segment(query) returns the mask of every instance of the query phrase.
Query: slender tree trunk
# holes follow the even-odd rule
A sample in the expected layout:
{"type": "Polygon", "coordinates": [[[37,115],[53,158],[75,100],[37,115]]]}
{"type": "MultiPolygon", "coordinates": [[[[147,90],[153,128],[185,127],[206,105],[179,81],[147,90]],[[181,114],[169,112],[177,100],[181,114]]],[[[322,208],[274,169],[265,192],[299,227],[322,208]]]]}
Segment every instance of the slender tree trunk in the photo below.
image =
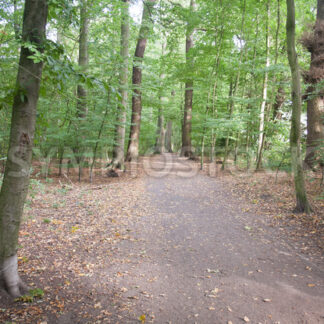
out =
{"type": "Polygon", "coordinates": [[[133,67],[133,72],[132,81],[134,89],[132,99],[132,111],[131,122],[130,135],[127,152],[126,161],[136,161],[138,157],[139,153],[139,146],[140,126],[141,122],[142,102],[141,96],[142,70],[142,64],[147,42],[148,37],[150,32],[149,22],[153,8],[157,0],[144,0],[144,6],[142,18],[142,22],[139,33],[139,37],[137,43],[134,60],[133,67]]]}
{"type": "Polygon", "coordinates": [[[205,149],[206,131],[207,130],[206,123],[208,118],[208,114],[211,107],[210,104],[210,100],[212,89],[210,89],[208,93],[206,105],[205,115],[205,119],[203,129],[201,141],[201,148],[200,165],[200,169],[203,170],[204,162],[205,149]]]}
{"type": "Polygon", "coordinates": [[[165,150],[167,153],[171,153],[173,152],[172,145],[172,126],[173,128],[172,122],[170,119],[167,123],[165,138],[165,150]]]}
{"type": "MultiPolygon", "coordinates": [[[[250,104],[248,104],[247,109],[247,111],[249,115],[247,124],[246,141],[246,156],[247,170],[251,169],[250,168],[251,160],[251,149],[250,149],[252,137],[252,129],[253,125],[252,110],[253,106],[250,104]]],[[[257,10],[255,19],[256,23],[256,29],[254,41],[253,52],[253,65],[255,64],[257,45],[258,38],[259,34],[259,13],[257,10]]],[[[256,81],[255,75],[253,70],[251,73],[251,79],[249,83],[248,97],[252,99],[253,87],[253,81],[255,82],[254,87],[256,88],[256,81]]]]}
{"type": "MultiPolygon", "coordinates": [[[[81,4],[80,13],[80,25],[79,48],[79,57],[78,62],[79,66],[84,73],[87,69],[89,59],[88,54],[88,35],[89,31],[88,4],[87,0],[80,0],[80,6],[81,4]]],[[[77,87],[77,116],[79,119],[77,127],[80,129],[80,127],[87,115],[87,91],[83,85],[79,84],[77,87]]],[[[78,141],[78,145],[75,149],[76,158],[79,166],[79,176],[78,174],[79,181],[81,181],[82,173],[82,169],[83,159],[82,154],[81,143],[82,142],[78,141]]]]}
{"type": "Polygon", "coordinates": [[[115,142],[113,152],[113,159],[112,163],[115,168],[124,169],[125,133],[126,115],[127,111],[128,101],[128,72],[129,50],[129,38],[130,34],[129,17],[129,0],[122,0],[123,2],[122,18],[121,31],[121,44],[120,55],[122,59],[122,65],[119,78],[121,98],[121,102],[117,117],[117,122],[115,134],[115,142]]]}
{"type": "Polygon", "coordinates": [[[15,39],[18,40],[19,40],[20,34],[20,25],[18,21],[18,15],[17,0],[13,0],[14,10],[14,27],[15,39]]]}
{"type": "MultiPolygon", "coordinates": [[[[281,119],[281,115],[280,110],[285,100],[285,93],[281,83],[276,74],[274,77],[274,82],[273,80],[274,86],[275,99],[274,101],[272,115],[272,120],[281,119]],[[277,79],[279,82],[279,87],[278,84],[277,79]]],[[[281,15],[280,4],[280,0],[277,0],[277,24],[275,40],[275,59],[274,63],[276,66],[278,62],[279,52],[279,34],[281,23],[281,15]]]]}
{"type": "MultiPolygon", "coordinates": [[[[185,83],[185,99],[184,112],[182,132],[182,141],[181,156],[192,157],[193,154],[191,142],[192,113],[193,95],[193,80],[190,76],[185,83]]],[[[194,28],[191,23],[187,23],[186,48],[186,63],[188,70],[192,70],[194,62],[191,51],[194,45],[194,39],[193,41],[194,32],[194,28]]],[[[190,9],[192,12],[196,10],[196,5],[195,0],[190,0],[190,9]]]]}
{"type": "MultiPolygon", "coordinates": [[[[166,131],[164,127],[164,121],[163,110],[160,106],[159,108],[158,113],[157,132],[156,136],[157,135],[155,147],[155,153],[160,154],[164,153],[165,151],[165,137],[166,131]]],[[[163,102],[162,99],[164,98],[161,98],[161,102],[163,102]]]]}
{"type": "Polygon", "coordinates": [[[272,119],[275,120],[279,120],[282,118],[282,114],[280,111],[285,101],[285,92],[282,86],[280,85],[276,94],[275,101],[273,107],[273,112],[272,119]]]}
{"type": "Polygon", "coordinates": [[[93,169],[96,161],[99,144],[100,139],[105,126],[106,120],[108,113],[110,105],[110,92],[108,89],[108,96],[107,103],[103,118],[101,122],[101,123],[98,134],[94,149],[93,150],[93,159],[90,168],[89,179],[91,184],[93,181],[93,169]]]}
{"type": "Polygon", "coordinates": [[[307,83],[311,84],[308,89],[307,114],[307,148],[306,152],[305,163],[308,167],[313,168],[318,164],[319,160],[323,167],[324,161],[320,159],[318,159],[320,151],[323,151],[324,135],[324,91],[322,86],[319,90],[317,85],[324,80],[324,59],[323,61],[324,54],[324,0],[317,0],[317,16],[313,38],[310,43],[308,39],[308,48],[311,53],[311,61],[309,73],[306,73],[305,80],[307,83]]]}
{"type": "MultiPolygon", "coordinates": [[[[164,85],[163,82],[166,76],[164,72],[163,71],[160,76],[161,83],[160,88],[161,86],[160,95],[160,105],[158,109],[157,129],[156,138],[155,149],[155,153],[160,154],[164,153],[165,151],[165,137],[166,131],[164,125],[164,114],[163,116],[164,107],[167,101],[167,99],[163,94],[164,89],[164,85]]],[[[162,45],[161,66],[161,72],[165,69],[163,58],[165,54],[166,47],[166,43],[165,41],[162,45]]]]}
{"type": "Polygon", "coordinates": [[[262,154],[264,143],[265,135],[264,131],[265,125],[265,111],[267,102],[268,80],[268,69],[270,65],[270,26],[269,28],[270,20],[270,1],[268,0],[266,5],[267,7],[266,33],[266,68],[264,80],[263,91],[263,99],[262,101],[260,114],[259,135],[257,155],[256,170],[260,170],[262,167],[262,154]]]}
{"type": "MultiPolygon", "coordinates": [[[[80,0],[81,7],[80,10],[80,25],[79,48],[79,56],[78,63],[83,72],[85,72],[87,68],[89,60],[88,53],[88,43],[89,23],[87,3],[87,0],[80,0]]],[[[79,118],[85,118],[87,114],[87,102],[86,104],[87,96],[87,92],[83,85],[78,85],[77,90],[77,110],[79,118]]]]}
{"type": "Polygon", "coordinates": [[[64,146],[60,146],[62,147],[59,147],[59,153],[58,151],[59,161],[59,171],[58,176],[62,176],[63,159],[64,157],[64,146]]]}
{"type": "MultiPolygon", "coordinates": [[[[233,88],[234,88],[232,79],[231,81],[229,91],[229,99],[230,101],[228,105],[229,106],[228,111],[229,109],[229,119],[231,119],[234,111],[234,99],[233,101],[234,92],[233,88]]],[[[224,156],[222,164],[222,170],[225,170],[229,153],[229,137],[230,135],[228,130],[227,134],[228,132],[225,142],[225,147],[224,156]]],[[[237,77],[236,80],[238,79],[237,77]]]]}
{"type": "MultiPolygon", "coordinates": [[[[222,47],[223,37],[223,26],[222,24],[222,29],[220,33],[219,45],[216,38],[216,43],[218,46],[217,51],[218,53],[216,57],[214,66],[210,75],[210,81],[207,83],[210,84],[213,77],[215,77],[215,80],[210,89],[208,93],[206,105],[205,116],[205,124],[203,127],[202,137],[201,144],[201,170],[203,170],[204,159],[205,151],[205,147],[207,128],[206,124],[207,122],[210,109],[212,109],[213,118],[215,117],[216,111],[215,107],[216,93],[218,81],[218,72],[219,68],[221,51],[222,47]],[[210,99],[212,96],[212,106],[210,103],[210,99]]],[[[212,140],[214,133],[212,128],[212,130],[212,140]]]]}
{"type": "Polygon", "coordinates": [[[298,63],[298,59],[295,47],[295,7],[294,0],[287,0],[287,21],[286,25],[287,35],[287,49],[288,57],[292,78],[292,83],[291,87],[292,93],[292,109],[291,130],[290,137],[291,159],[294,175],[296,198],[296,211],[310,213],[311,209],[310,205],[308,201],[305,187],[301,156],[300,143],[300,133],[301,105],[301,96],[300,73],[298,63]]]}
{"type": "MultiPolygon", "coordinates": [[[[216,78],[213,89],[212,106],[212,115],[213,119],[216,119],[217,117],[217,108],[216,104],[217,94],[217,89],[218,79],[216,78]]],[[[214,127],[212,127],[211,134],[211,153],[210,151],[211,157],[211,162],[214,162],[215,158],[215,149],[217,138],[216,132],[214,127]]],[[[219,58],[217,65],[217,67],[220,61],[220,55],[219,58]]],[[[223,32],[222,30],[222,37],[223,36],[223,32]]],[[[217,77],[218,75],[218,70],[217,72],[217,77]]],[[[222,41],[223,37],[221,39],[222,41]]]]}
{"type": "MultiPolygon", "coordinates": [[[[9,148],[2,188],[0,194],[0,275],[9,294],[16,297],[21,295],[23,286],[18,274],[17,249],[19,228],[29,184],[29,178],[32,156],[32,149],[34,137],[36,118],[36,108],[38,99],[43,63],[35,63],[27,57],[33,54],[25,47],[21,47],[20,58],[12,114],[10,138],[9,148]]],[[[26,0],[24,12],[22,37],[24,42],[30,42],[36,45],[37,49],[42,51],[45,39],[45,31],[48,8],[46,0],[26,0]]]]}
{"type": "Polygon", "coordinates": [[[161,154],[165,152],[165,135],[166,131],[164,127],[164,117],[162,113],[162,109],[160,108],[159,107],[159,112],[157,128],[156,136],[155,153],[157,154],[161,154]]]}
{"type": "MultiPolygon", "coordinates": [[[[234,83],[231,79],[231,82],[229,94],[229,119],[231,119],[234,111],[235,105],[234,98],[239,85],[241,70],[241,66],[243,59],[243,47],[241,44],[240,53],[239,64],[238,71],[235,78],[234,83]]],[[[228,130],[225,144],[225,148],[224,157],[222,165],[222,170],[225,170],[227,162],[229,151],[229,141],[230,133],[228,130]]],[[[241,36],[244,40],[244,28],[245,24],[246,6],[246,0],[244,0],[243,5],[241,24],[241,36]]]]}

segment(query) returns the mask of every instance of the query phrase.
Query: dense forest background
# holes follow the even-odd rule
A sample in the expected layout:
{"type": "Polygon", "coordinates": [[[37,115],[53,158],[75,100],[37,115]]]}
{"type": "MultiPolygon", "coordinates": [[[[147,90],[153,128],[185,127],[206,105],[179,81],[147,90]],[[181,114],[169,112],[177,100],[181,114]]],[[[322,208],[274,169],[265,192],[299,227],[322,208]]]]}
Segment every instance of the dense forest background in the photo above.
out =
{"type": "MultiPolygon", "coordinates": [[[[112,159],[116,127],[120,125],[121,99],[120,73],[125,63],[121,54],[121,25],[125,15],[124,7],[129,5],[130,21],[127,82],[122,86],[128,93],[126,104],[126,139],[131,123],[132,75],[131,71],[133,64],[140,64],[143,69],[141,89],[142,97],[142,108],[139,154],[147,154],[156,151],[159,137],[168,138],[167,150],[176,152],[181,149],[186,86],[193,90],[192,122],[191,141],[196,157],[201,154],[221,160],[225,168],[228,157],[241,167],[253,168],[262,166],[272,168],[290,169],[289,137],[291,110],[290,86],[291,78],[287,57],[285,24],[286,6],[285,1],[196,1],[195,6],[189,6],[189,1],[157,1],[146,22],[148,42],[143,61],[133,60],[139,30],[142,2],[114,1],[51,1],[47,29],[47,39],[45,53],[40,53],[29,44],[36,60],[45,60],[37,114],[34,155],[36,159],[56,158],[65,168],[67,160],[87,167],[93,157],[106,163],[112,159]],[[79,56],[81,39],[86,42],[86,59],[82,61],[79,56]],[[186,36],[190,32],[192,39],[192,47],[186,54],[186,36]],[[77,86],[84,89],[86,95],[81,98],[77,86]],[[84,37],[79,36],[85,23],[86,29],[84,37]]],[[[10,120],[18,62],[23,5],[23,1],[3,1],[0,8],[1,22],[1,90],[0,97],[1,109],[0,158],[4,163],[8,147],[10,120]]],[[[297,39],[310,32],[316,17],[316,1],[296,1],[297,39]]],[[[300,67],[307,72],[310,64],[310,54],[300,41],[297,43],[300,67]]],[[[306,136],[306,101],[304,101],[302,120],[302,143],[305,150],[306,136]]],[[[308,85],[303,83],[302,93],[306,93],[308,85]]]]}

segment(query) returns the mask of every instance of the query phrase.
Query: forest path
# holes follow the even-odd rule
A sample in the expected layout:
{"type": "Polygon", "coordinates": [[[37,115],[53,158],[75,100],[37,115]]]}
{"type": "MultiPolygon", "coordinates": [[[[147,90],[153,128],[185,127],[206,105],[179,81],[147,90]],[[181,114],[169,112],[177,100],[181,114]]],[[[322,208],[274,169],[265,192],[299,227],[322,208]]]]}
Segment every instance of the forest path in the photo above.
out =
{"type": "Polygon", "coordinates": [[[263,223],[262,216],[251,214],[220,180],[200,174],[193,163],[169,154],[166,158],[156,157],[147,161],[145,168],[148,175],[145,179],[145,195],[149,208],[134,225],[134,232],[138,243],[134,244],[124,241],[120,249],[121,256],[134,261],[136,265],[129,272],[129,265],[124,266],[127,276],[120,276],[115,282],[115,288],[124,291],[123,296],[129,300],[128,306],[134,310],[128,322],[136,322],[141,315],[145,315],[146,322],[165,323],[278,323],[282,324],[303,323],[324,323],[324,272],[319,264],[299,254],[283,239],[279,236],[276,230],[263,223]]]}

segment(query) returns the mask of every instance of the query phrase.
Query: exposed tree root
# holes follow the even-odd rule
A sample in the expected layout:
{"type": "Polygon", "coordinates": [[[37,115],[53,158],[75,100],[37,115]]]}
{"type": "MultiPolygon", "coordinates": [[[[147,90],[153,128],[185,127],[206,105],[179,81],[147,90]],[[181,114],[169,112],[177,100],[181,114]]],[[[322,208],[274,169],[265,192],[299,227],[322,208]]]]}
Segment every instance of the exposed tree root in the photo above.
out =
{"type": "Polygon", "coordinates": [[[3,288],[7,291],[9,295],[15,298],[19,297],[28,291],[28,287],[21,279],[18,273],[18,262],[17,255],[15,255],[5,259],[2,265],[1,270],[1,279],[3,288]]]}

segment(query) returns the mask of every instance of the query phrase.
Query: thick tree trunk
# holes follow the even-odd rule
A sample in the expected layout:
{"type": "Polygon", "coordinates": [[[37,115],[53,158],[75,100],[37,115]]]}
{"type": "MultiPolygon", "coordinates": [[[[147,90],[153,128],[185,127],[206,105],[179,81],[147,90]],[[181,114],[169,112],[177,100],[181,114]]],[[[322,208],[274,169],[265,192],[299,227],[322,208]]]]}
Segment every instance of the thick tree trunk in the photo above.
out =
{"type": "MultiPolygon", "coordinates": [[[[17,251],[19,227],[29,184],[29,175],[32,157],[32,148],[34,137],[36,118],[36,108],[38,99],[43,63],[35,63],[27,57],[33,54],[26,47],[22,47],[20,57],[12,115],[9,149],[3,183],[0,194],[0,271],[2,279],[9,294],[13,296],[17,296],[21,295],[23,286],[18,274],[17,251]]],[[[46,0],[26,0],[24,12],[22,37],[24,42],[30,42],[36,45],[41,52],[45,41],[45,31],[48,8],[46,0]]]]}
{"type": "Polygon", "coordinates": [[[294,0],[287,0],[287,21],[286,25],[287,33],[287,48],[288,58],[290,66],[292,78],[292,83],[291,87],[292,91],[292,109],[291,130],[290,137],[291,159],[294,175],[296,199],[296,211],[309,213],[312,210],[308,201],[304,181],[304,175],[302,165],[300,145],[300,130],[301,108],[301,95],[300,74],[297,55],[295,47],[295,9],[294,0]]]}
{"type": "MultiPolygon", "coordinates": [[[[80,11],[80,25],[79,48],[79,57],[78,62],[80,69],[81,67],[82,72],[86,72],[89,60],[88,53],[88,36],[89,30],[88,5],[87,0],[81,0],[80,3],[81,6],[80,11]]],[[[79,119],[79,123],[82,124],[82,119],[86,118],[87,114],[87,91],[83,85],[79,84],[77,87],[77,115],[79,119]]],[[[80,147],[76,147],[75,150],[76,157],[79,167],[79,181],[81,181],[82,171],[83,158],[82,156],[83,152],[80,147]]],[[[78,145],[81,145],[80,141],[78,145]]],[[[80,128],[80,125],[77,126],[80,128]]]]}
{"type": "Polygon", "coordinates": [[[134,89],[132,99],[132,111],[131,122],[130,135],[127,152],[126,161],[136,161],[138,157],[139,153],[139,142],[140,130],[141,118],[142,106],[141,93],[142,71],[142,64],[145,51],[146,47],[147,39],[149,35],[150,31],[149,22],[153,8],[153,7],[157,0],[147,0],[144,2],[144,6],[142,18],[142,22],[139,33],[139,37],[137,43],[134,60],[132,81],[134,89]]]}
{"type": "MultiPolygon", "coordinates": [[[[185,83],[185,100],[183,121],[182,128],[182,141],[181,156],[192,157],[193,154],[191,142],[192,115],[193,93],[193,81],[191,76],[185,83]]],[[[193,58],[190,52],[194,45],[193,34],[194,36],[194,29],[192,24],[188,23],[187,29],[186,42],[186,64],[191,73],[193,66],[193,58]]],[[[190,10],[195,12],[196,5],[195,0],[190,0],[190,10]]]]}
{"type": "Polygon", "coordinates": [[[113,152],[113,159],[112,163],[115,168],[124,169],[125,131],[126,117],[128,102],[128,72],[129,50],[129,38],[130,34],[129,19],[129,0],[122,0],[123,2],[122,18],[121,31],[121,43],[120,54],[122,61],[122,66],[120,72],[119,79],[121,98],[121,103],[118,110],[116,130],[115,133],[115,142],[113,152]]]}
{"type": "Polygon", "coordinates": [[[310,70],[305,76],[305,82],[312,84],[308,89],[307,114],[307,148],[305,162],[308,167],[313,168],[317,165],[319,160],[318,157],[320,150],[320,145],[323,145],[324,137],[324,92],[323,88],[319,89],[316,89],[318,84],[324,79],[324,0],[317,0],[317,18],[312,39],[310,43],[308,39],[308,48],[311,53],[311,59],[310,70]]]}
{"type": "Polygon", "coordinates": [[[268,69],[270,65],[270,34],[269,36],[270,30],[269,24],[270,22],[270,1],[268,0],[267,5],[267,9],[266,32],[266,69],[264,78],[263,91],[263,98],[261,106],[260,116],[259,131],[259,135],[257,155],[256,168],[256,170],[260,170],[262,167],[262,153],[264,144],[265,132],[264,134],[265,122],[265,110],[267,101],[268,81],[268,69]]]}

